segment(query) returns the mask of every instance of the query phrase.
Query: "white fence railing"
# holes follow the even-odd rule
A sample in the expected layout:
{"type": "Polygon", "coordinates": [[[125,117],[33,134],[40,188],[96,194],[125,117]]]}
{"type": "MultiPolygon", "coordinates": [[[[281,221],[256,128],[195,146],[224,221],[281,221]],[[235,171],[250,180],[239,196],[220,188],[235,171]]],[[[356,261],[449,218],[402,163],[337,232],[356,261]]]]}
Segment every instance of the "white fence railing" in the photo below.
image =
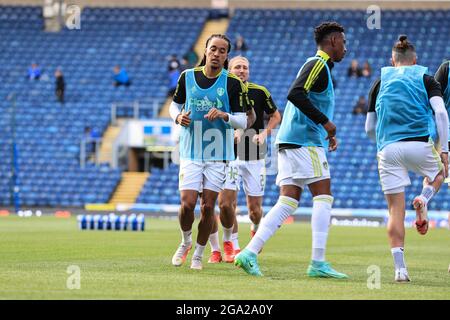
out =
{"type": "Polygon", "coordinates": [[[118,113],[118,109],[129,109],[133,110],[133,114],[132,118],[136,119],[140,119],[140,114],[142,110],[152,110],[153,117],[156,117],[158,114],[160,106],[160,100],[147,98],[145,99],[127,102],[116,102],[112,103],[111,108],[111,124],[114,125],[117,123],[118,113]]]}

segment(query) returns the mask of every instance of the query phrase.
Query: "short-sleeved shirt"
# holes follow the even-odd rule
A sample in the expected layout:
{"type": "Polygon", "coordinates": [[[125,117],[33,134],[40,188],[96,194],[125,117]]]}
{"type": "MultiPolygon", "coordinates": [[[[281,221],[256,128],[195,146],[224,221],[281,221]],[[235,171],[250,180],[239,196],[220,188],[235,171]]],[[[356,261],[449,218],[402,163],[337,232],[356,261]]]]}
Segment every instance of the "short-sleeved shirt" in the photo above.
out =
{"type": "Polygon", "coordinates": [[[235,147],[235,152],[239,159],[247,161],[263,159],[267,152],[267,141],[262,145],[255,145],[252,140],[255,134],[259,134],[265,128],[264,121],[264,114],[270,115],[274,113],[277,109],[270,93],[265,87],[254,83],[249,82],[247,83],[248,93],[248,97],[256,115],[256,119],[254,123],[250,128],[246,130],[244,135],[242,136],[241,143],[235,147]]]}

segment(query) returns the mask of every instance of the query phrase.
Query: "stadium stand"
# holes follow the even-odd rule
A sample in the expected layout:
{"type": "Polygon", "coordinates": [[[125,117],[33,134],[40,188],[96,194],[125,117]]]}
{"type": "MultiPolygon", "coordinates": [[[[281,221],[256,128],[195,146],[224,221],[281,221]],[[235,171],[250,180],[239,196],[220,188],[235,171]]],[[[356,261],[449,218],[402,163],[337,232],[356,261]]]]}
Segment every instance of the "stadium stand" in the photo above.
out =
{"type": "MultiPolygon", "coordinates": [[[[15,119],[16,143],[19,154],[18,173],[22,204],[30,206],[82,206],[86,203],[107,203],[120,179],[120,170],[111,168],[106,164],[99,167],[89,165],[81,170],[79,161],[80,143],[85,127],[89,126],[102,134],[108,126],[111,116],[111,102],[144,101],[157,102],[160,106],[164,101],[167,90],[166,67],[165,59],[170,53],[187,51],[198,35],[208,15],[208,10],[154,9],[111,9],[87,8],[82,12],[83,31],[67,30],[57,33],[43,32],[42,8],[38,7],[22,7],[0,6],[0,36],[2,75],[0,114],[0,124],[2,131],[0,138],[0,205],[11,205],[11,182],[13,122],[13,99],[16,106],[15,119]],[[112,83],[112,69],[115,64],[125,65],[134,82],[130,88],[113,88],[112,83]],[[62,67],[67,85],[65,105],[61,106],[54,95],[53,71],[58,67],[62,67]],[[43,75],[39,81],[26,80],[26,69],[33,61],[42,67],[43,75]]],[[[152,109],[141,112],[140,118],[153,118],[152,109]]],[[[118,116],[127,116],[130,109],[118,109],[118,116]]]]}
{"type": "MultiPolygon", "coordinates": [[[[386,205],[379,184],[376,156],[376,146],[366,136],[364,130],[365,117],[351,115],[351,109],[360,95],[367,96],[372,83],[379,75],[380,68],[389,64],[391,48],[401,29],[417,46],[420,63],[429,67],[431,72],[435,72],[442,61],[450,51],[450,46],[444,31],[450,28],[450,11],[410,10],[383,11],[382,30],[369,30],[364,23],[367,17],[366,12],[361,10],[285,10],[237,9],[232,19],[227,33],[232,40],[239,34],[243,35],[249,46],[248,57],[251,63],[251,79],[268,87],[280,109],[284,109],[288,89],[305,59],[316,51],[313,36],[313,27],[325,20],[337,20],[346,27],[347,55],[344,61],[336,66],[333,73],[336,84],[336,104],[335,123],[338,129],[339,149],[329,157],[333,180],[333,190],[336,208],[364,208],[383,209],[386,205]],[[362,61],[368,60],[374,71],[370,78],[347,79],[346,69],[353,58],[362,61]],[[430,50],[430,48],[440,48],[440,50],[430,50]]],[[[154,170],[137,202],[179,204],[179,194],[177,190],[176,167],[170,167],[167,171],[154,170]],[[162,182],[165,188],[157,188],[162,182]],[[168,191],[169,186],[173,192],[168,191]]],[[[275,175],[268,175],[263,205],[271,206],[277,201],[279,189],[275,184],[275,175]]],[[[429,207],[435,210],[450,210],[450,204],[445,186],[429,207]]],[[[407,191],[409,203],[420,192],[422,184],[420,178],[416,176],[411,179],[413,184],[407,191]]],[[[303,192],[303,206],[312,206],[312,200],[309,192],[303,192]]],[[[238,204],[245,204],[245,196],[242,190],[238,197],[238,204]]]]}
{"type": "MultiPolygon", "coordinates": [[[[108,202],[120,179],[120,170],[111,169],[107,164],[97,167],[91,164],[82,169],[79,165],[79,146],[84,127],[89,126],[103,133],[109,124],[111,103],[118,101],[156,101],[160,106],[164,101],[168,86],[166,65],[166,57],[171,54],[183,55],[195,41],[210,13],[207,9],[101,8],[84,8],[82,15],[82,31],[67,30],[57,33],[44,33],[41,8],[0,6],[0,61],[1,65],[0,108],[0,205],[11,205],[10,185],[11,181],[12,107],[11,93],[15,92],[16,112],[16,141],[19,152],[19,177],[23,204],[33,206],[79,206],[93,202],[108,202]],[[67,84],[65,105],[61,107],[54,95],[53,71],[58,67],[62,68],[67,84]],[[112,86],[112,67],[117,64],[125,66],[134,83],[128,88],[112,86]],[[25,79],[26,69],[32,61],[43,67],[44,76],[38,82],[25,79]]],[[[405,33],[417,46],[420,63],[429,67],[433,73],[450,51],[446,30],[450,30],[450,11],[414,10],[383,11],[382,30],[370,30],[365,26],[366,12],[361,10],[286,10],[236,9],[227,34],[234,40],[237,34],[243,35],[249,47],[247,53],[252,65],[251,80],[269,87],[280,110],[284,108],[288,89],[304,59],[316,51],[312,31],[322,20],[337,20],[345,26],[348,45],[347,58],[333,71],[336,84],[336,107],[335,122],[338,128],[339,150],[329,157],[334,183],[335,208],[385,208],[385,202],[379,186],[375,146],[364,134],[364,117],[351,115],[351,109],[360,95],[366,95],[380,68],[389,64],[390,50],[399,33],[405,33]],[[347,79],[346,71],[351,59],[368,60],[374,72],[370,78],[347,79]]],[[[178,168],[173,164],[166,170],[154,168],[137,201],[142,203],[179,204],[178,168]]],[[[272,206],[278,197],[274,174],[267,177],[264,205],[272,206]]],[[[431,204],[430,210],[450,210],[450,203],[445,188],[431,204]]],[[[420,192],[421,180],[416,176],[408,193],[410,202],[414,194],[420,192]]],[[[310,193],[304,192],[302,206],[312,206],[310,193]]],[[[140,117],[147,118],[156,116],[147,110],[140,117]]],[[[239,192],[239,204],[245,203],[244,193],[239,192]]],[[[125,108],[118,116],[130,116],[125,108]]]]}

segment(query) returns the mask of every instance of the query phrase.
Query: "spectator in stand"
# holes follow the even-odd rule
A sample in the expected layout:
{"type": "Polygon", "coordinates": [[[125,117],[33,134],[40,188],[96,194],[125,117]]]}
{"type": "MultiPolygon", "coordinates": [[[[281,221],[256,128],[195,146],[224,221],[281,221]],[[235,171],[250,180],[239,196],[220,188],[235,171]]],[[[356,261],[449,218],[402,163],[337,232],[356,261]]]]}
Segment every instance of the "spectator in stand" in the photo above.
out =
{"type": "Polygon", "coordinates": [[[86,149],[86,159],[87,159],[92,156],[91,155],[95,154],[97,148],[96,147],[97,143],[101,142],[100,141],[100,134],[94,129],[88,126],[86,126],[84,130],[84,138],[86,149]]]}
{"type": "Polygon", "coordinates": [[[367,113],[367,102],[364,96],[360,96],[356,104],[353,109],[352,114],[355,115],[361,114],[366,115],[367,113]]]}
{"type": "Polygon", "coordinates": [[[126,71],[118,65],[117,64],[114,68],[114,81],[113,85],[116,87],[123,85],[127,87],[131,85],[131,82],[129,77],[126,71]]]}
{"type": "Polygon", "coordinates": [[[180,63],[175,54],[172,54],[169,58],[168,69],[169,73],[174,70],[178,69],[180,65],[180,63]]]}
{"type": "Polygon", "coordinates": [[[362,76],[362,72],[358,65],[358,61],[354,59],[353,59],[349,68],[348,69],[348,77],[357,77],[357,78],[362,76]]]}
{"type": "Polygon", "coordinates": [[[195,51],[193,45],[189,50],[184,56],[183,58],[185,58],[188,62],[188,68],[192,68],[198,64],[199,58],[196,52],[195,51]]]}
{"type": "Polygon", "coordinates": [[[62,71],[58,68],[55,72],[55,93],[59,102],[63,104],[64,102],[65,83],[64,78],[62,71]]]}
{"type": "Polygon", "coordinates": [[[35,63],[32,63],[30,67],[28,69],[28,74],[27,78],[30,80],[39,80],[39,79],[41,76],[41,70],[39,66],[35,63]]]}
{"type": "Polygon", "coordinates": [[[190,68],[189,65],[189,64],[188,60],[184,57],[183,57],[180,64],[179,69],[180,73],[184,71],[185,70],[190,68]]]}
{"type": "Polygon", "coordinates": [[[181,73],[179,69],[175,69],[169,72],[169,89],[167,95],[169,97],[173,97],[174,94],[176,90],[179,77],[180,77],[181,73]]]}
{"type": "Polygon", "coordinates": [[[372,71],[370,65],[368,61],[366,61],[363,65],[362,72],[361,72],[363,77],[370,77],[372,75],[372,71]]]}
{"type": "Polygon", "coordinates": [[[235,51],[239,52],[244,53],[248,50],[248,47],[243,36],[239,35],[238,36],[235,43],[235,51]]]}

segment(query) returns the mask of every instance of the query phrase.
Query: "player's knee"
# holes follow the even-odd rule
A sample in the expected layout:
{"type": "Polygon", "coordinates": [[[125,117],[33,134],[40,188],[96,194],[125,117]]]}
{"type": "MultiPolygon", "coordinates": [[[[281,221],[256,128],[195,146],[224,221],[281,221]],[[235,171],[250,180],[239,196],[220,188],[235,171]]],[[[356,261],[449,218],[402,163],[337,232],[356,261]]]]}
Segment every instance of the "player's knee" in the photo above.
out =
{"type": "Polygon", "coordinates": [[[203,202],[201,205],[201,208],[202,214],[209,214],[213,215],[214,213],[214,203],[203,202]]]}
{"type": "Polygon", "coordinates": [[[194,212],[195,207],[196,203],[197,202],[186,200],[181,202],[181,211],[184,213],[189,213],[194,212]]]}
{"type": "Polygon", "coordinates": [[[254,204],[249,206],[249,214],[250,220],[254,223],[259,223],[260,219],[261,221],[262,213],[262,209],[258,204],[254,204]]]}
{"type": "Polygon", "coordinates": [[[233,202],[231,202],[221,201],[219,204],[220,211],[223,212],[234,212],[234,206],[233,202]]]}

